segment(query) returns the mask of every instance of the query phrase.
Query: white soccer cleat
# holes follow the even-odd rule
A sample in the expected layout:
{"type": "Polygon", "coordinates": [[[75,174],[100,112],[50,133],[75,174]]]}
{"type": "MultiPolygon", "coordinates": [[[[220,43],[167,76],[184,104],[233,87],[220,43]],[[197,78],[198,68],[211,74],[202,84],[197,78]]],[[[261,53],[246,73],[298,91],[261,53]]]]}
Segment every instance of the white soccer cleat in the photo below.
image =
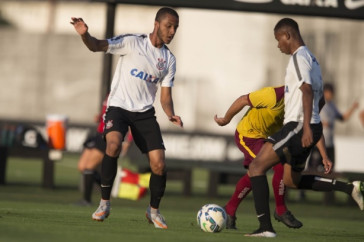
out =
{"type": "Polygon", "coordinates": [[[360,181],[355,181],[351,184],[353,184],[352,198],[355,200],[358,205],[361,211],[362,210],[364,209],[364,182],[360,181]]]}
{"type": "Polygon", "coordinates": [[[150,206],[149,205],[146,211],[146,217],[148,221],[150,224],[154,224],[155,228],[167,229],[168,227],[163,216],[159,213],[159,209],[158,212],[155,214],[153,214],[152,215],[150,206]]]}
{"type": "Polygon", "coordinates": [[[245,234],[246,237],[263,237],[272,238],[276,237],[276,233],[272,231],[264,231],[260,229],[257,230],[249,234],[245,234]]]}
{"type": "Polygon", "coordinates": [[[110,201],[105,201],[101,200],[100,203],[99,207],[97,209],[92,215],[92,219],[98,221],[103,221],[109,216],[110,212],[110,201]]]}

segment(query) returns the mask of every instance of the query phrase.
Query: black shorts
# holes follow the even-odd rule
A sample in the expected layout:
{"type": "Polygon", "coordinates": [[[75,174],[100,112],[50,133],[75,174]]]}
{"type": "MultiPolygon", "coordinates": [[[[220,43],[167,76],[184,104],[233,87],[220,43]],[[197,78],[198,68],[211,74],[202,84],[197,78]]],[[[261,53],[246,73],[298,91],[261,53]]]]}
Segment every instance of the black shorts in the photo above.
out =
{"type": "Polygon", "coordinates": [[[293,170],[299,172],[303,171],[308,157],[309,157],[311,150],[319,140],[322,135],[322,123],[310,125],[312,130],[313,136],[313,144],[309,147],[302,147],[301,139],[303,134],[303,123],[293,122],[289,122],[279,131],[272,136],[268,137],[267,141],[273,144],[273,148],[279,157],[282,164],[286,163],[290,164],[293,170]]]}
{"type": "Polygon", "coordinates": [[[143,154],[153,150],[160,149],[165,149],[161,133],[160,127],[156,119],[154,107],[144,112],[131,112],[118,107],[109,106],[107,110],[105,116],[104,137],[109,132],[113,131],[117,131],[121,133],[125,137],[128,131],[129,126],[135,143],[143,154]]]}
{"type": "Polygon", "coordinates": [[[98,133],[95,135],[87,138],[83,145],[85,149],[91,149],[95,148],[99,150],[104,153],[105,153],[106,149],[106,143],[102,136],[102,134],[98,133]]]}

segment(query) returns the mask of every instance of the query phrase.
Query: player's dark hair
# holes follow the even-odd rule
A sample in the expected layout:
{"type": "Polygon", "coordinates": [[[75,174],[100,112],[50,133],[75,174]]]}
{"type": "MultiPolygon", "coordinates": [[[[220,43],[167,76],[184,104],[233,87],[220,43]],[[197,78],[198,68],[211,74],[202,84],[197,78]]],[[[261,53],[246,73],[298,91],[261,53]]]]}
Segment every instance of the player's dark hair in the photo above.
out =
{"type": "Polygon", "coordinates": [[[299,27],[296,21],[290,18],[284,18],[279,21],[278,22],[274,28],[274,32],[278,31],[284,28],[290,28],[294,30],[298,33],[299,33],[299,27]]]}
{"type": "Polygon", "coordinates": [[[325,91],[329,91],[333,93],[334,93],[335,89],[333,84],[329,83],[325,83],[323,89],[325,91]]]}
{"type": "Polygon", "coordinates": [[[160,9],[159,9],[156,15],[155,20],[155,21],[160,22],[166,14],[169,14],[176,17],[177,18],[179,18],[178,13],[173,9],[168,7],[164,7],[160,9]]]}

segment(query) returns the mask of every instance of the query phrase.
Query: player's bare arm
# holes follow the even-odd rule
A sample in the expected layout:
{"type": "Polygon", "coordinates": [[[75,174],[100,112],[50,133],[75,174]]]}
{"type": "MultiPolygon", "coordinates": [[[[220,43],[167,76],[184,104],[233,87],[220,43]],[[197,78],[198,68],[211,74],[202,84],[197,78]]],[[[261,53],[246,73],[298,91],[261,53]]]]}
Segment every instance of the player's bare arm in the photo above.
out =
{"type": "Polygon", "coordinates": [[[174,124],[180,127],[183,127],[183,123],[180,117],[180,116],[175,115],[174,110],[174,108],[172,96],[172,88],[170,87],[162,87],[161,90],[161,95],[160,99],[161,105],[169,120],[170,121],[174,124]]]}
{"type": "Polygon", "coordinates": [[[108,48],[108,41],[106,40],[99,40],[89,34],[87,25],[83,20],[82,18],[78,18],[72,17],[71,19],[72,21],[70,22],[74,27],[76,31],[81,37],[84,43],[88,48],[90,50],[94,52],[101,51],[102,51],[106,52],[108,48]]]}
{"type": "Polygon", "coordinates": [[[217,117],[217,115],[214,116],[214,119],[216,123],[220,126],[224,126],[228,124],[234,116],[238,113],[247,105],[249,105],[248,96],[249,95],[243,95],[234,101],[227,111],[224,117],[217,117]]]}
{"type": "Polygon", "coordinates": [[[302,147],[309,147],[313,142],[313,136],[312,131],[310,126],[310,122],[312,114],[313,97],[313,93],[311,85],[306,83],[303,83],[300,88],[302,92],[303,112],[304,114],[303,123],[302,147]]]}
{"type": "Polygon", "coordinates": [[[332,162],[329,158],[326,151],[325,140],[323,134],[320,139],[316,145],[316,146],[319,151],[322,158],[322,162],[324,166],[325,175],[326,174],[330,174],[332,171],[332,162]]]}
{"type": "Polygon", "coordinates": [[[349,109],[349,110],[346,111],[343,115],[343,121],[345,121],[349,119],[352,115],[355,110],[359,107],[359,104],[356,100],[349,109]]]}

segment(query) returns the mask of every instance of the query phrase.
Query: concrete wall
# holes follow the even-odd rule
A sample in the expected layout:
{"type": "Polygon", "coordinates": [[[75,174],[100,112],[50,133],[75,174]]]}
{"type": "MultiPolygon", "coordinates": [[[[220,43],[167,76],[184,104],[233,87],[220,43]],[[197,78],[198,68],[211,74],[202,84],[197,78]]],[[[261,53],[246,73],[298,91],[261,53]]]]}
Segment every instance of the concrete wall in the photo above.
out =
{"type": "MultiPolygon", "coordinates": [[[[57,2],[54,6],[47,2],[31,1],[24,2],[3,0],[0,4],[0,13],[3,19],[11,23],[13,27],[0,27],[0,118],[43,120],[48,113],[66,114],[71,122],[84,123],[91,123],[98,110],[100,100],[101,72],[103,54],[90,52],[85,48],[69,23],[72,16],[81,17],[87,22],[92,35],[100,38],[104,38],[106,7],[102,3],[81,3],[57,2]]],[[[235,126],[242,114],[237,117],[226,127],[218,127],[213,120],[214,114],[223,115],[232,102],[241,95],[267,85],[282,85],[288,57],[281,54],[277,48],[272,29],[277,21],[284,16],[253,13],[184,9],[178,9],[180,16],[180,27],[170,48],[177,57],[177,73],[175,87],[173,91],[176,113],[183,118],[186,130],[196,130],[217,133],[233,133],[235,126]]],[[[364,43],[364,23],[359,21],[291,16],[296,19],[300,25],[306,43],[317,57],[321,65],[325,81],[335,82],[337,89],[337,100],[339,108],[344,111],[354,100],[358,100],[364,109],[364,67],[364,46],[359,43],[364,43]]],[[[119,5],[117,9],[115,33],[119,34],[127,32],[148,33],[152,32],[154,17],[158,7],[119,5]]],[[[337,126],[337,133],[349,135],[364,135],[356,113],[348,123],[337,126]]],[[[163,129],[174,129],[161,110],[157,99],[156,104],[158,119],[163,129]]]]}

